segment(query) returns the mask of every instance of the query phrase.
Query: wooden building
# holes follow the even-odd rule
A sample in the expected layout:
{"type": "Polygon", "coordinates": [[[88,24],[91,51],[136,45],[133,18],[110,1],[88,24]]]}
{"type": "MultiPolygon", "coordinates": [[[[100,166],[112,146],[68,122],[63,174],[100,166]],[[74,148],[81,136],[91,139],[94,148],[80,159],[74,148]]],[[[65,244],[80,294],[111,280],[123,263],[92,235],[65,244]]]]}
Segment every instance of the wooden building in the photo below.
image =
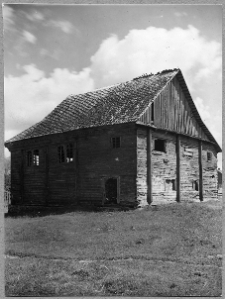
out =
{"type": "Polygon", "coordinates": [[[99,205],[114,204],[140,206],[156,203],[192,200],[202,201],[206,199],[217,197],[217,153],[222,150],[201,119],[192,99],[182,74],[179,69],[161,71],[156,74],[146,74],[129,81],[83,94],[69,96],[41,121],[8,141],[4,143],[11,153],[11,166],[12,204],[18,205],[22,204],[49,205],[94,204],[99,205]]]}

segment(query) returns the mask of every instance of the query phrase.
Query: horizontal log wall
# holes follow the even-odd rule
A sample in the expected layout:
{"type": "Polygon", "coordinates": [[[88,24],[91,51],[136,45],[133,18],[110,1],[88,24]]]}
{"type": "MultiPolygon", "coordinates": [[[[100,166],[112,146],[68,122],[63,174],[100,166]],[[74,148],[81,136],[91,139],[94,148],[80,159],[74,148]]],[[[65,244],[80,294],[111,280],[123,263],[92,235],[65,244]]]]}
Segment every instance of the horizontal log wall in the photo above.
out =
{"type": "Polygon", "coordinates": [[[101,204],[103,199],[104,186],[102,185],[103,179],[113,176],[120,176],[120,200],[121,204],[131,203],[135,204],[136,196],[136,188],[135,184],[136,174],[136,132],[135,125],[124,124],[120,125],[86,129],[27,140],[20,142],[13,146],[12,153],[12,186],[15,199],[17,203],[22,203],[22,197],[25,204],[46,205],[62,205],[82,203],[83,202],[101,204]],[[73,162],[67,163],[59,163],[58,156],[58,146],[67,144],[72,143],[74,147],[74,158],[73,162]],[[39,149],[40,159],[39,166],[27,166],[26,159],[27,155],[27,151],[39,149]],[[121,136],[121,148],[112,148],[111,138],[121,136]],[[24,168],[21,167],[22,160],[21,155],[22,149],[24,152],[24,168]],[[22,170],[24,184],[21,183],[21,174],[22,170]]]}
{"type": "Polygon", "coordinates": [[[139,206],[144,206],[148,204],[147,199],[148,186],[147,181],[147,135],[148,129],[146,128],[138,127],[137,132],[137,177],[136,181],[137,187],[137,197],[139,206]]]}
{"type": "Polygon", "coordinates": [[[172,180],[176,180],[176,135],[166,133],[158,132],[152,132],[152,168],[153,166],[152,173],[152,191],[153,203],[174,202],[176,201],[176,190],[173,190],[173,184],[172,180]],[[155,150],[154,146],[157,139],[165,140],[165,152],[155,150]]]}
{"type": "MultiPolygon", "coordinates": [[[[176,134],[168,133],[161,131],[152,130],[152,141],[151,145],[152,149],[151,153],[152,177],[152,192],[153,204],[157,204],[169,202],[175,202],[177,199],[177,156],[176,143],[178,139],[176,134]],[[154,150],[155,139],[166,140],[166,145],[165,152],[154,150]],[[173,184],[172,180],[175,180],[175,190],[173,190],[173,184]]],[[[185,136],[179,135],[180,151],[179,150],[180,166],[180,201],[194,201],[199,202],[199,187],[200,182],[199,163],[199,144],[198,140],[185,136]],[[195,190],[195,180],[198,185],[197,190],[195,190]]],[[[147,178],[147,133],[150,128],[140,126],[137,131],[137,194],[138,200],[142,206],[147,204],[147,193],[148,189],[147,178]]],[[[214,146],[206,142],[202,142],[202,157],[203,179],[203,201],[217,196],[217,179],[216,156],[216,152],[214,146]],[[207,161],[207,152],[212,152],[212,161],[207,161]]]]}
{"type": "Polygon", "coordinates": [[[22,203],[22,199],[21,180],[21,150],[19,149],[11,152],[11,203],[14,204],[18,204],[22,203]]]}
{"type": "Polygon", "coordinates": [[[200,175],[199,170],[199,160],[198,145],[198,141],[187,137],[181,136],[180,159],[181,184],[181,201],[199,201],[199,182],[200,184],[199,175],[200,175]],[[198,190],[194,190],[194,181],[197,181],[198,185],[198,190]]]}
{"type": "Polygon", "coordinates": [[[213,198],[217,198],[218,196],[218,187],[217,180],[218,182],[217,162],[217,154],[214,147],[210,144],[204,143],[202,145],[202,158],[203,180],[203,196],[204,200],[207,200],[213,198]],[[212,157],[211,161],[207,161],[207,152],[211,153],[212,157]]]}
{"type": "Polygon", "coordinates": [[[104,186],[102,182],[109,177],[120,177],[120,203],[123,204],[131,202],[135,203],[136,193],[135,183],[136,173],[136,133],[134,124],[130,125],[122,125],[112,126],[100,128],[94,128],[90,131],[88,131],[86,136],[80,136],[79,143],[79,202],[91,201],[101,203],[103,199],[104,186]],[[121,137],[121,148],[112,148],[111,137],[121,137]]]}

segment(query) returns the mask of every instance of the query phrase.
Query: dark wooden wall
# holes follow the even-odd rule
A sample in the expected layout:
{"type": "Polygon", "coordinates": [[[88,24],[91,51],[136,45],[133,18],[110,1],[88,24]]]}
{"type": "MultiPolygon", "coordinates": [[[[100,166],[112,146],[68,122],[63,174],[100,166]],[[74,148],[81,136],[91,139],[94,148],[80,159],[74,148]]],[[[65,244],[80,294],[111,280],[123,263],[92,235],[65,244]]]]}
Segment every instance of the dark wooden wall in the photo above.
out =
{"type": "Polygon", "coordinates": [[[86,132],[87,136],[80,137],[79,142],[79,200],[83,202],[92,200],[93,201],[98,201],[102,199],[103,195],[103,181],[108,177],[120,177],[120,199],[121,203],[130,202],[134,202],[136,194],[135,180],[136,178],[136,132],[134,124],[125,124],[123,125],[100,127],[86,132]],[[111,137],[121,136],[121,148],[113,148],[111,142],[110,143],[111,137]]]}
{"type": "Polygon", "coordinates": [[[63,205],[90,202],[98,204],[102,204],[104,188],[103,183],[104,179],[114,176],[120,178],[120,200],[122,204],[128,202],[134,203],[136,198],[136,129],[134,124],[119,125],[86,129],[27,140],[19,142],[12,147],[11,155],[12,159],[12,192],[15,204],[19,203],[47,205],[63,205]],[[67,144],[72,143],[74,147],[74,161],[70,163],[58,163],[58,146],[67,144]],[[26,154],[28,150],[34,150],[38,148],[40,155],[40,165],[29,167],[26,164],[26,154]],[[121,136],[121,148],[112,148],[111,137],[121,136]]]}

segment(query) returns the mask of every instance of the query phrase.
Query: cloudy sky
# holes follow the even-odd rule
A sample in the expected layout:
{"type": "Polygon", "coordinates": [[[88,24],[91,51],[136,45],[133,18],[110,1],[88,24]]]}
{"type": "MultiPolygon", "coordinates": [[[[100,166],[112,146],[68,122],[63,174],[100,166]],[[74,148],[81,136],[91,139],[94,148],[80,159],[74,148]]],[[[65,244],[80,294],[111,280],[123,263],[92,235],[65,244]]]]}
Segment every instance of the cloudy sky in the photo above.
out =
{"type": "MultiPolygon", "coordinates": [[[[44,118],[52,109],[70,94],[76,94],[86,92],[101,87],[129,80],[144,73],[152,73],[170,68],[180,68],[184,76],[194,101],[203,120],[220,145],[222,145],[222,7],[217,5],[74,5],[18,5],[4,5],[3,9],[4,25],[5,103],[5,141],[44,118]]],[[[221,153],[218,158],[221,169],[221,153]]]]}

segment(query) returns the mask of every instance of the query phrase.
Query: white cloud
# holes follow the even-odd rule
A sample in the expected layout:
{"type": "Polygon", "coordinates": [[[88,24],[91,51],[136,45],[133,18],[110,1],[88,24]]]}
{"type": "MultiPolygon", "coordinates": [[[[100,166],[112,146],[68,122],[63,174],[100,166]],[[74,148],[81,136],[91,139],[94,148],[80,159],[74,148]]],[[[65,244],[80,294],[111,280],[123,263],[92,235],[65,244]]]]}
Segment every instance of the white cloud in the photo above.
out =
{"type": "Polygon", "coordinates": [[[68,21],[61,21],[51,20],[45,25],[55,27],[60,29],[65,33],[69,34],[72,33],[75,28],[72,23],[71,23],[68,21]]]}
{"type": "Polygon", "coordinates": [[[204,103],[203,99],[202,99],[199,97],[197,97],[194,101],[196,107],[203,121],[210,131],[216,140],[221,146],[222,144],[222,112],[217,112],[217,114],[216,115],[212,115],[210,111],[210,107],[204,103]]]}
{"type": "MultiPolygon", "coordinates": [[[[50,112],[58,104],[71,93],[76,94],[92,90],[96,88],[109,85],[131,79],[144,73],[154,73],[163,69],[179,67],[182,71],[189,88],[197,85],[202,86],[201,80],[218,76],[221,76],[221,45],[217,42],[213,41],[209,41],[202,37],[197,29],[190,25],[187,29],[177,28],[169,30],[160,28],[150,27],[144,30],[132,30],[121,40],[115,35],[113,35],[103,41],[96,52],[91,58],[90,68],[86,68],[80,72],[71,72],[67,69],[56,69],[47,77],[44,72],[40,70],[34,65],[29,65],[24,67],[26,74],[22,76],[18,77],[9,76],[5,78],[6,127],[8,129],[21,131],[39,121],[50,112]]],[[[216,117],[211,117],[209,108],[199,96],[195,102],[201,116],[212,133],[219,142],[222,140],[222,119],[220,113],[216,117]]],[[[46,48],[39,51],[44,56],[49,54],[46,48]]]]}
{"type": "Polygon", "coordinates": [[[44,15],[40,12],[36,10],[32,12],[28,14],[29,13],[26,13],[26,17],[31,21],[40,21],[44,20],[44,15]]]}
{"type": "Polygon", "coordinates": [[[204,122],[210,118],[210,107],[204,104],[203,98],[202,100],[200,97],[197,97],[194,101],[196,107],[201,117],[204,122]]]}
{"type": "Polygon", "coordinates": [[[23,37],[26,41],[30,43],[35,44],[37,39],[33,34],[28,31],[24,30],[23,33],[23,37]]]}
{"type": "Polygon", "coordinates": [[[11,29],[14,24],[14,11],[10,6],[6,5],[3,4],[3,22],[4,30],[8,30],[11,29]]]}
{"type": "Polygon", "coordinates": [[[154,72],[169,68],[181,68],[190,88],[202,77],[217,73],[221,73],[221,44],[214,41],[208,41],[200,35],[199,31],[191,25],[187,29],[175,28],[168,30],[161,28],[150,27],[144,30],[132,30],[120,41],[116,35],[113,35],[103,41],[98,50],[91,58],[92,63],[91,67],[92,71],[92,75],[96,82],[97,86],[108,85],[116,82],[120,82],[131,78],[143,73],[154,72]],[[198,71],[197,75],[193,76],[193,69],[198,71]]]}
{"type": "Polygon", "coordinates": [[[31,64],[23,67],[26,73],[19,77],[9,76],[5,78],[5,84],[4,88],[5,94],[5,105],[6,133],[8,136],[9,132],[18,133],[41,120],[49,113],[64,99],[70,94],[76,94],[85,92],[93,89],[94,85],[93,81],[90,77],[90,69],[83,69],[80,73],[71,72],[67,69],[55,69],[48,78],[43,71],[38,69],[35,65],[31,64]]]}

